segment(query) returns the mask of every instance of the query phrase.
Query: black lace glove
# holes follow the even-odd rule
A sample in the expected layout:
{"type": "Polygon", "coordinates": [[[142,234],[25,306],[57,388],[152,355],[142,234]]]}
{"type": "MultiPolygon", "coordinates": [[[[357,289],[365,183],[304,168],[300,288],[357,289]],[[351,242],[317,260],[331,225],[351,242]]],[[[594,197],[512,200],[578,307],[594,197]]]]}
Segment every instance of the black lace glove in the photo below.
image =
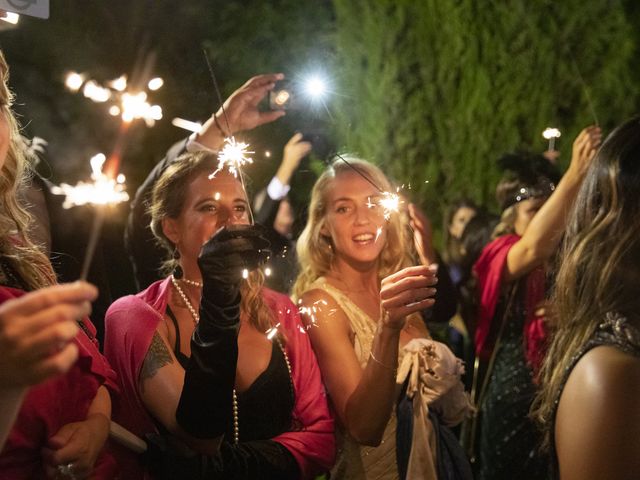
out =
{"type": "Polygon", "coordinates": [[[200,320],[191,339],[191,356],[185,372],[185,381],[176,412],[177,423],[189,434],[197,438],[212,439],[220,436],[226,431],[232,419],[232,392],[234,387],[238,350],[237,343],[240,309],[240,287],[243,269],[254,270],[269,256],[268,243],[262,236],[263,227],[241,225],[226,227],[219,231],[203,246],[198,262],[203,277],[203,289],[200,307],[200,320]]]}

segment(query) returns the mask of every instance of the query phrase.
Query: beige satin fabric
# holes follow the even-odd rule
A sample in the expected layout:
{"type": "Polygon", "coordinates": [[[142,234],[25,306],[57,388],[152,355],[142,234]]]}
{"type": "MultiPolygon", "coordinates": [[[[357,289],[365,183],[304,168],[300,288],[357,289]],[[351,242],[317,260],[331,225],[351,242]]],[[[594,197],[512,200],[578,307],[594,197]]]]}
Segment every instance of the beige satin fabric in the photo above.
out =
{"type": "Polygon", "coordinates": [[[408,378],[407,395],[413,402],[413,430],[412,443],[407,472],[407,480],[437,480],[437,466],[435,462],[437,455],[437,440],[428,416],[430,409],[438,413],[444,424],[448,426],[455,426],[473,413],[474,409],[460,379],[465,370],[462,361],[456,357],[445,344],[428,339],[413,339],[402,350],[404,355],[399,368],[396,381],[401,386],[408,378]]]}
{"type": "MultiPolygon", "coordinates": [[[[338,452],[335,466],[331,472],[331,480],[399,480],[399,475],[396,462],[396,415],[394,410],[385,429],[381,444],[377,447],[370,447],[362,446],[337,425],[336,431],[338,452]]],[[[377,327],[377,323],[348,298],[346,294],[329,284],[324,277],[320,277],[309,289],[322,289],[333,298],[349,319],[351,329],[354,334],[354,349],[360,365],[364,369],[368,361],[377,327]]]]}

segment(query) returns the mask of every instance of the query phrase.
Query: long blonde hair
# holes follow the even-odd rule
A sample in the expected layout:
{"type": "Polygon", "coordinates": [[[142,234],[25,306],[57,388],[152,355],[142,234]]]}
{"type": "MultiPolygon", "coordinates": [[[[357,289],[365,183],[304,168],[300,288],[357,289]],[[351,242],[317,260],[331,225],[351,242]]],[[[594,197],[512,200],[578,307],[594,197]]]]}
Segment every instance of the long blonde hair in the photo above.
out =
{"type": "Polygon", "coordinates": [[[570,215],[553,296],[554,329],[550,346],[541,371],[541,386],[531,414],[545,426],[545,445],[553,434],[552,414],[555,408],[555,402],[563,387],[566,373],[574,357],[590,338],[608,313],[618,313],[637,322],[640,318],[640,296],[637,291],[640,280],[640,117],[636,117],[617,128],[605,141],[588,170],[570,215]]]}
{"type": "MultiPolygon", "coordinates": [[[[176,247],[165,235],[162,228],[162,219],[179,217],[183,210],[189,184],[200,175],[212,173],[217,167],[217,158],[212,154],[205,152],[184,154],[174,161],[162,174],[154,186],[150,208],[152,231],[161,245],[167,250],[167,257],[164,266],[165,273],[172,273],[178,262],[171,256],[176,247]]],[[[250,273],[246,281],[241,285],[241,312],[247,315],[251,324],[260,331],[265,332],[273,326],[273,317],[271,311],[264,302],[261,294],[261,290],[264,283],[264,276],[260,270],[256,270],[250,273]]]]}
{"type": "Polygon", "coordinates": [[[29,239],[27,233],[31,218],[24,208],[19,203],[17,197],[18,190],[24,187],[29,178],[30,168],[23,139],[19,133],[19,125],[12,111],[11,107],[14,97],[7,85],[9,75],[8,66],[1,50],[0,52],[0,114],[4,115],[9,130],[9,141],[8,152],[0,173],[0,251],[19,275],[27,288],[32,290],[56,283],[55,276],[48,259],[29,239]]]}
{"type": "MultiPolygon", "coordinates": [[[[292,293],[294,298],[299,298],[311,285],[318,278],[325,275],[331,270],[333,255],[331,239],[321,234],[325,223],[327,211],[327,195],[329,187],[336,177],[342,173],[352,172],[354,167],[384,191],[392,191],[391,183],[381,170],[376,166],[362,159],[352,158],[348,159],[350,166],[338,158],[322,174],[316,182],[312,190],[307,223],[297,242],[296,247],[300,272],[293,287],[292,293]]],[[[393,214],[388,221],[386,240],[378,263],[378,276],[380,280],[385,277],[414,263],[412,237],[404,214],[393,214]]]]}

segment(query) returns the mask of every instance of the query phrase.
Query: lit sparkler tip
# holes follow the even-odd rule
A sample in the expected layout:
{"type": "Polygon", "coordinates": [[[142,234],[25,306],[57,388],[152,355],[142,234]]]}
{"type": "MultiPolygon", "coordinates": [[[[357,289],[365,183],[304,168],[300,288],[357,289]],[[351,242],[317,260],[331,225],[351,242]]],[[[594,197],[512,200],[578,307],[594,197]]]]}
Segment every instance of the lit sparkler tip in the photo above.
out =
{"type": "Polygon", "coordinates": [[[379,205],[383,208],[383,214],[385,219],[389,220],[392,214],[398,212],[400,207],[401,201],[400,196],[396,193],[389,192],[385,191],[386,192],[382,192],[382,197],[379,201],[379,205]]]}
{"type": "Polygon", "coordinates": [[[249,273],[248,269],[243,269],[242,272],[242,277],[243,279],[247,279],[249,275],[249,273]]]}
{"type": "Polygon", "coordinates": [[[552,138],[558,138],[562,135],[559,129],[551,127],[547,127],[543,132],[542,135],[545,139],[549,140],[552,138]]]}
{"type": "Polygon", "coordinates": [[[256,153],[249,150],[249,144],[243,142],[239,142],[232,136],[225,138],[225,145],[218,155],[218,168],[208,178],[213,178],[217,172],[222,170],[225,168],[233,175],[237,177],[240,170],[244,165],[253,163],[253,159],[249,155],[256,153]]]}
{"type": "Polygon", "coordinates": [[[63,203],[63,208],[68,209],[74,207],[88,204],[97,205],[113,205],[128,200],[129,196],[125,189],[126,187],[124,183],[125,179],[124,175],[120,174],[114,179],[109,177],[102,172],[102,168],[106,160],[106,156],[100,153],[90,159],[90,163],[92,171],[91,178],[94,182],[86,182],[82,181],[74,186],[64,183],[58,186],[52,187],[52,193],[59,195],[65,195],[65,199],[63,203]]]}

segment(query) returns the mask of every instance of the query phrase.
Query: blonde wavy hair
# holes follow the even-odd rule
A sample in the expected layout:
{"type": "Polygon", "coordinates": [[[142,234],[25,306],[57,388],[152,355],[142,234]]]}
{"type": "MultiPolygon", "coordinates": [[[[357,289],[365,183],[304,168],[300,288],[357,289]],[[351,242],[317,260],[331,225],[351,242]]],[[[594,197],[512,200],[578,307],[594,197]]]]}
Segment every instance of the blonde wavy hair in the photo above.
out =
{"type": "MultiPolygon", "coordinates": [[[[353,167],[367,177],[376,185],[384,191],[393,191],[391,182],[378,167],[362,159],[346,157],[351,167],[338,157],[323,173],[316,182],[312,190],[307,223],[297,242],[296,247],[300,272],[292,289],[293,299],[299,299],[319,277],[326,275],[332,268],[333,253],[331,239],[321,233],[325,224],[327,211],[327,196],[330,185],[339,174],[353,171],[353,167]]],[[[379,259],[378,270],[379,280],[406,267],[413,265],[415,260],[412,238],[405,212],[391,216],[388,221],[386,240],[379,259]]]]}
{"type": "Polygon", "coordinates": [[[30,165],[24,142],[19,132],[19,125],[12,111],[11,107],[14,97],[8,87],[9,69],[3,54],[0,49],[0,110],[7,124],[9,139],[8,151],[0,173],[0,251],[2,255],[16,271],[28,289],[33,290],[56,283],[56,278],[48,258],[29,240],[27,233],[31,218],[24,208],[18,202],[17,192],[27,184],[30,177],[30,165]]]}
{"type": "MultiPolygon", "coordinates": [[[[151,204],[149,210],[151,217],[151,229],[159,243],[167,250],[167,257],[162,269],[169,275],[179,263],[173,257],[173,253],[176,247],[165,235],[162,228],[162,219],[167,218],[178,218],[183,210],[189,184],[199,175],[208,174],[216,170],[218,162],[216,156],[206,152],[186,153],[177,159],[165,170],[157,181],[153,189],[151,204]]],[[[261,294],[261,290],[264,283],[264,274],[259,270],[252,271],[241,287],[241,313],[247,315],[251,324],[260,331],[265,332],[274,326],[272,312],[265,303],[261,294]]]]}
{"type": "Polygon", "coordinates": [[[541,371],[540,389],[532,408],[532,416],[542,423],[545,431],[545,445],[548,446],[553,430],[555,403],[563,388],[566,373],[574,357],[591,337],[608,313],[619,313],[640,326],[640,298],[637,287],[640,283],[640,117],[636,117],[615,129],[605,141],[587,172],[571,212],[561,252],[560,265],[553,294],[554,328],[549,349],[541,371]]]}

